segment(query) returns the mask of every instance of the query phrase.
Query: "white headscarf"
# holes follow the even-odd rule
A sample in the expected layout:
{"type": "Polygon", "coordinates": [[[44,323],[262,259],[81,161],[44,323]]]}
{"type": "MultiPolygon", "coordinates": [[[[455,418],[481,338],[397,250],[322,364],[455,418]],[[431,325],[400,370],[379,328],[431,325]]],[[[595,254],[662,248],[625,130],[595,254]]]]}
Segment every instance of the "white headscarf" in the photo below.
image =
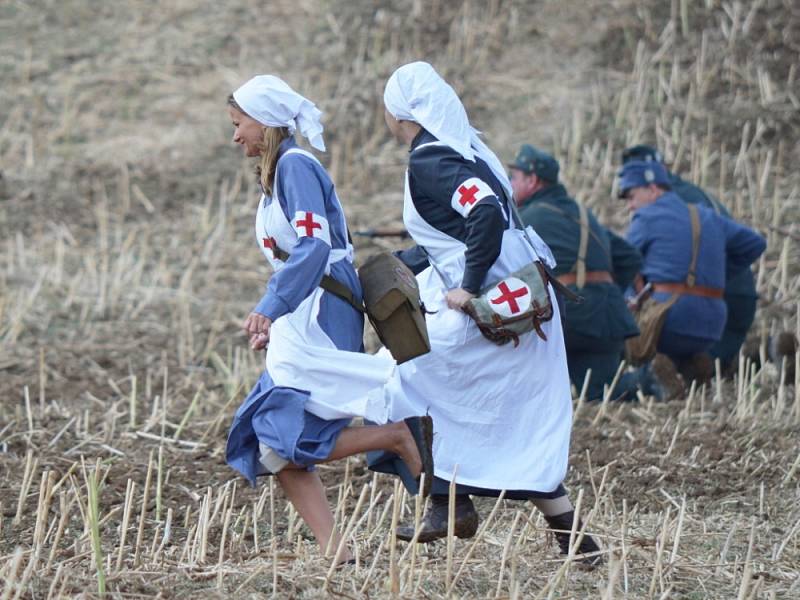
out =
{"type": "Polygon", "coordinates": [[[452,148],[466,159],[474,162],[476,155],[486,162],[505,189],[510,200],[512,196],[511,186],[505,169],[498,158],[479,137],[479,132],[470,125],[464,106],[451,86],[447,84],[429,63],[419,61],[404,65],[396,70],[387,81],[384,93],[384,102],[387,109],[396,119],[411,121],[417,123],[441,141],[452,148]]]}
{"type": "Polygon", "coordinates": [[[296,92],[280,78],[272,75],[260,75],[252,78],[233,93],[234,100],[243,109],[245,113],[265,126],[278,127],[288,127],[292,134],[297,130],[306,137],[311,145],[318,150],[324,152],[325,147],[322,135],[323,127],[320,122],[321,113],[311,101],[296,92]]]}

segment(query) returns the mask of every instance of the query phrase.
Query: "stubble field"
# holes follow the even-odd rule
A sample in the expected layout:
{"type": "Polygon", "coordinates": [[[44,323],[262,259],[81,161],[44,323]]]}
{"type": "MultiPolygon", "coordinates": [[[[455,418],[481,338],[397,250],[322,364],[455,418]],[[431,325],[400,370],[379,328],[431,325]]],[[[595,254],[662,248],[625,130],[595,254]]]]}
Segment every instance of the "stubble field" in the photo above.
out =
{"type": "MultiPolygon", "coordinates": [[[[419,508],[390,478],[370,475],[360,458],[320,468],[337,518],[358,558],[355,567],[335,571],[322,555],[281,494],[268,480],[253,490],[224,464],[224,442],[233,412],[263,369],[263,354],[251,353],[238,326],[260,296],[269,273],[251,235],[257,193],[251,166],[231,143],[224,98],[256,72],[275,72],[325,111],[327,164],[354,229],[400,225],[404,150],[391,140],[382,122],[382,85],[395,67],[418,58],[430,60],[461,94],[473,123],[505,162],[527,141],[558,155],[567,187],[612,228],[623,232],[628,216],[611,191],[621,148],[638,140],[659,144],[673,169],[710,190],[739,218],[768,237],[768,251],[755,268],[761,298],[754,335],[761,338],[780,330],[799,331],[800,149],[800,9],[793,0],[551,1],[492,0],[488,2],[296,0],[292,2],[5,1],[0,4],[0,598],[111,597],[239,597],[792,598],[800,593],[800,385],[781,382],[776,364],[758,369],[743,361],[732,379],[720,377],[675,402],[587,405],[577,398],[568,486],[606,559],[603,567],[589,573],[561,560],[544,522],[532,506],[503,500],[478,502],[484,523],[476,539],[416,548],[393,544],[391,522],[412,519],[419,508]]],[[[359,258],[394,240],[357,241],[359,258]]]]}

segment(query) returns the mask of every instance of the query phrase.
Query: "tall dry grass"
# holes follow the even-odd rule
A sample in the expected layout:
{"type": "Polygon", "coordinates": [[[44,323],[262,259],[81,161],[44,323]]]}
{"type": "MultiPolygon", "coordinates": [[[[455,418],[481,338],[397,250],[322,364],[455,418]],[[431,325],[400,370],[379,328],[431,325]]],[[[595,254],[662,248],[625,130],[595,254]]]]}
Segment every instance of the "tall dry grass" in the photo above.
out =
{"type": "Polygon", "coordinates": [[[318,102],[326,112],[328,162],[354,227],[399,224],[404,150],[391,142],[381,122],[381,84],[397,64],[420,57],[431,60],[462,94],[473,121],[505,159],[525,140],[545,147],[561,158],[566,185],[613,227],[623,229],[627,218],[611,194],[620,149],[635,140],[658,143],[676,170],[713,191],[735,215],[768,236],[768,252],[755,269],[762,298],[755,334],[798,329],[798,144],[800,128],[797,75],[798,9],[791,0],[555,3],[496,0],[489,2],[247,2],[97,3],[8,2],[0,6],[0,408],[0,562],[2,598],[84,596],[122,595],[496,597],[779,598],[799,593],[800,517],[798,510],[800,387],[781,383],[776,366],[741,363],[733,381],[720,379],[677,402],[590,406],[578,400],[568,482],[590,532],[604,545],[605,567],[589,574],[557,556],[543,520],[530,506],[503,500],[482,500],[483,525],[477,538],[420,548],[395,545],[392,523],[418,518],[423,508],[389,479],[368,474],[360,458],[321,469],[340,525],[359,562],[352,570],[333,570],[272,481],[250,490],[223,463],[224,436],[232,414],[264,364],[237,336],[238,323],[256,301],[269,274],[251,240],[255,187],[251,169],[230,146],[223,101],[230,89],[254,72],[275,71],[318,102]]]}

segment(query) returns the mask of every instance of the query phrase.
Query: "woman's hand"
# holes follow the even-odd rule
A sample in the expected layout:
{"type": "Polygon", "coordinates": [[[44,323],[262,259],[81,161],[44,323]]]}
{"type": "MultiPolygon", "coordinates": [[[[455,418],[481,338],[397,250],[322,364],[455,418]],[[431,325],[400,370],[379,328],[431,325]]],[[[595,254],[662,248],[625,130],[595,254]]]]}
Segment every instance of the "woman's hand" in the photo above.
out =
{"type": "Polygon", "coordinates": [[[272,321],[269,317],[253,312],[245,320],[242,326],[245,332],[249,337],[250,341],[250,345],[253,350],[261,350],[265,348],[269,341],[269,334],[272,321]]]}
{"type": "Polygon", "coordinates": [[[464,304],[475,297],[475,295],[461,288],[456,288],[447,292],[445,299],[448,307],[454,310],[461,310],[464,304]]]}

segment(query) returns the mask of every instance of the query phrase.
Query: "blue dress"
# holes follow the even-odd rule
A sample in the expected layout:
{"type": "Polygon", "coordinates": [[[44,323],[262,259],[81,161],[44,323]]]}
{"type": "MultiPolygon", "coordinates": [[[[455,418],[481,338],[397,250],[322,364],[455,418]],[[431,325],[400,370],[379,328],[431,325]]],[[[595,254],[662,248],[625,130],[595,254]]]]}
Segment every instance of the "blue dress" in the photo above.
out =
{"type": "MultiPolygon", "coordinates": [[[[252,311],[269,317],[274,322],[294,310],[317,289],[327,266],[331,249],[347,249],[348,238],[341,207],[330,178],[321,165],[309,157],[295,153],[284,156],[289,149],[296,147],[294,140],[290,138],[281,143],[277,168],[276,195],[287,221],[299,211],[323,216],[329,225],[329,245],[327,240],[312,236],[300,237],[284,266],[271,277],[264,296],[252,311]]],[[[349,423],[350,419],[325,420],[307,411],[305,406],[310,394],[305,390],[275,385],[266,369],[236,413],[227,440],[226,461],[254,485],[257,475],[266,473],[259,461],[260,456],[259,443],[267,446],[280,457],[292,463],[309,468],[328,457],[335,446],[339,434],[349,423]]],[[[338,349],[356,352],[363,351],[363,316],[345,301],[326,292],[322,296],[317,320],[320,327],[338,349]]],[[[330,275],[350,289],[356,300],[361,300],[362,293],[357,275],[351,261],[341,260],[330,265],[330,275]]]]}

